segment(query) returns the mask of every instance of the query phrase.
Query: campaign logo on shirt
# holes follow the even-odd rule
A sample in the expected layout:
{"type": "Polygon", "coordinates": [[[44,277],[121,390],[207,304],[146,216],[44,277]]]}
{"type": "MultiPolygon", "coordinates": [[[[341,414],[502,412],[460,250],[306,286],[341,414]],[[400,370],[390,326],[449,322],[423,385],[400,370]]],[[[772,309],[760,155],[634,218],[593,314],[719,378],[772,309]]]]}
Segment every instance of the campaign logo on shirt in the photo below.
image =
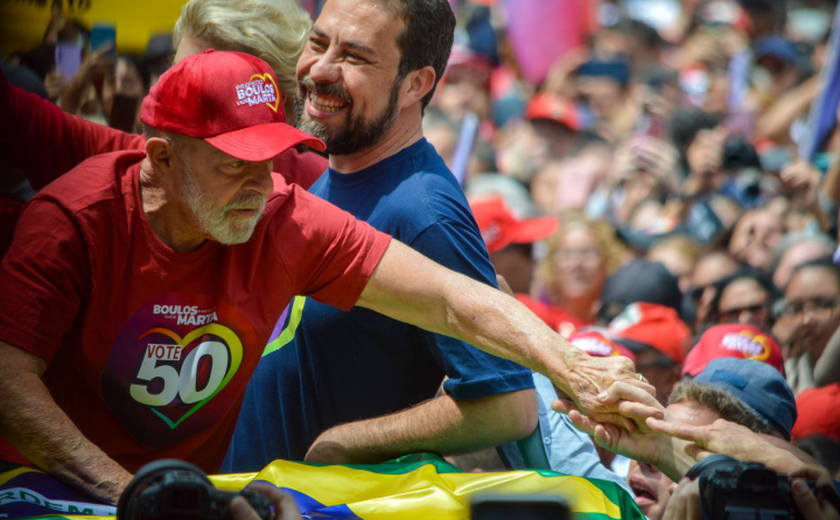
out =
{"type": "Polygon", "coordinates": [[[149,447],[158,448],[183,440],[213,426],[226,414],[241,395],[257,357],[245,358],[244,353],[256,348],[256,339],[252,327],[241,313],[230,305],[201,294],[168,294],[148,302],[137,311],[116,340],[102,376],[102,394],[108,407],[133,436],[149,447]]]}

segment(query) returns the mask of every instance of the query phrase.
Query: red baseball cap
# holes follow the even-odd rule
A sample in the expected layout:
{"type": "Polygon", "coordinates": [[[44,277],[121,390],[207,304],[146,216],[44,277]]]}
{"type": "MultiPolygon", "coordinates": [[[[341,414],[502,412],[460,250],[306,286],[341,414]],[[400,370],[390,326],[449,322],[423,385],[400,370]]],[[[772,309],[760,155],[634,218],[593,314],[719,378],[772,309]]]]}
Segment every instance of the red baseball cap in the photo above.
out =
{"type": "Polygon", "coordinates": [[[142,103],[141,121],[146,125],[162,131],[180,134],[204,140],[224,153],[245,161],[262,161],[272,159],[289,148],[303,143],[323,152],[324,143],[286,123],[282,97],[270,66],[261,59],[244,53],[215,51],[211,49],[188,57],[163,74],[142,103]]]}
{"type": "Polygon", "coordinates": [[[546,239],[555,233],[559,225],[558,220],[552,217],[537,218],[520,220],[507,208],[502,198],[497,197],[472,201],[471,206],[473,213],[489,252],[493,253],[512,243],[531,243],[546,239]]]}
{"type": "Polygon", "coordinates": [[[623,312],[612,321],[607,329],[610,336],[632,351],[649,347],[660,352],[677,364],[682,363],[684,359],[691,332],[673,308],[655,304],[638,302],[628,305],[623,312]]]}
{"type": "Polygon", "coordinates": [[[538,93],[533,97],[526,110],[526,117],[529,119],[547,119],[564,125],[573,130],[579,130],[581,127],[580,117],[577,106],[571,101],[555,95],[543,93],[538,93]]]}
{"type": "Polygon", "coordinates": [[[704,370],[708,363],[715,359],[727,357],[750,359],[761,361],[774,367],[784,376],[784,361],[779,347],[776,341],[772,336],[761,329],[752,325],[742,324],[725,324],[711,327],[703,335],[686,357],[682,373],[694,377],[704,370]]]}
{"type": "Polygon", "coordinates": [[[595,328],[587,328],[576,332],[570,336],[569,341],[572,345],[586,352],[591,356],[600,357],[624,356],[630,358],[635,364],[635,355],[629,350],[605,336],[602,332],[595,328]]]}
{"type": "Polygon", "coordinates": [[[798,412],[798,417],[792,431],[792,440],[799,440],[814,435],[823,435],[840,441],[840,413],[836,413],[840,407],[840,383],[823,387],[804,390],[797,396],[796,401],[798,412]]]}

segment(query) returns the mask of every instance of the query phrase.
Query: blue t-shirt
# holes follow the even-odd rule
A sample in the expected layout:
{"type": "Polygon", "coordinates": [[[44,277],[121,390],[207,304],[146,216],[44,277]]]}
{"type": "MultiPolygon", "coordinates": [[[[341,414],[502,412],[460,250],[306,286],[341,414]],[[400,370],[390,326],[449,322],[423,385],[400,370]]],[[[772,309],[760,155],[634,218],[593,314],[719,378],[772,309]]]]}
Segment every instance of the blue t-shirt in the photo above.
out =
{"type": "MultiPolygon", "coordinates": [[[[402,410],[433,397],[445,375],[444,390],[455,399],[476,398],[534,387],[530,371],[514,363],[487,354],[460,341],[424,331],[360,307],[344,312],[310,299],[296,298],[279,337],[269,346],[249,384],[232,442],[223,467],[224,472],[258,471],[274,459],[302,460],[316,436],[333,426],[402,410]]],[[[367,169],[347,175],[328,169],[309,191],[343,209],[450,269],[495,286],[495,275],[483,241],[460,186],[433,147],[424,139],[367,169]]]]}

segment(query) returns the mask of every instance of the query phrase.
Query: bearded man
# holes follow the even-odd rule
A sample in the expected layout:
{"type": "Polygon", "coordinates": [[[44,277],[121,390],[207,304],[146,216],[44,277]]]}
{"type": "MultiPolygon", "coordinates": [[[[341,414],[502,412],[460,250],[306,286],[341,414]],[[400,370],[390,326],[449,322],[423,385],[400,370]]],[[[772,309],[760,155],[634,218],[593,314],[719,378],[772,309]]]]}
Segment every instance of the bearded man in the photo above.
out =
{"type": "MultiPolygon", "coordinates": [[[[298,297],[282,332],[267,350],[249,387],[224,470],[234,472],[257,470],[277,458],[332,463],[376,463],[408,453],[425,452],[455,454],[475,451],[524,438],[537,428],[537,404],[530,370],[484,353],[462,341],[433,334],[358,307],[348,312],[298,297]]],[[[461,188],[433,147],[423,138],[422,115],[448,62],[456,20],[447,0],[329,0],[314,25],[298,66],[297,126],[325,141],[331,166],[309,190],[445,266],[494,287],[495,274],[479,230],[461,188]]]]}

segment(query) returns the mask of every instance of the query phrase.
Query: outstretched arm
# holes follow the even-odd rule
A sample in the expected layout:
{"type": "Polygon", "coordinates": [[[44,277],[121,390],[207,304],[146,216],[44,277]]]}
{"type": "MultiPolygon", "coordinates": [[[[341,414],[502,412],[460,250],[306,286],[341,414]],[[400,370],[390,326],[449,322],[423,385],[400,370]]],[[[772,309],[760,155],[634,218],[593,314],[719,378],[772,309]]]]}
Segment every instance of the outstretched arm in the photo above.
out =
{"type": "Polygon", "coordinates": [[[361,464],[377,463],[410,453],[429,452],[444,454],[456,454],[467,453],[521,439],[532,433],[537,425],[537,404],[534,390],[529,389],[474,399],[456,400],[447,395],[437,397],[408,409],[393,414],[340,425],[323,432],[315,441],[306,456],[307,461],[328,463],[361,464]]]}
{"type": "Polygon", "coordinates": [[[511,360],[549,377],[557,387],[574,400],[578,408],[585,413],[605,414],[601,419],[608,419],[618,410],[615,405],[603,406],[597,395],[618,380],[628,380],[653,394],[653,388],[639,379],[630,360],[622,357],[594,358],[572,346],[517,300],[496,289],[444,268],[393,239],[356,304],[368,308],[395,319],[412,324],[430,331],[454,337],[494,355],[511,360]]]}

